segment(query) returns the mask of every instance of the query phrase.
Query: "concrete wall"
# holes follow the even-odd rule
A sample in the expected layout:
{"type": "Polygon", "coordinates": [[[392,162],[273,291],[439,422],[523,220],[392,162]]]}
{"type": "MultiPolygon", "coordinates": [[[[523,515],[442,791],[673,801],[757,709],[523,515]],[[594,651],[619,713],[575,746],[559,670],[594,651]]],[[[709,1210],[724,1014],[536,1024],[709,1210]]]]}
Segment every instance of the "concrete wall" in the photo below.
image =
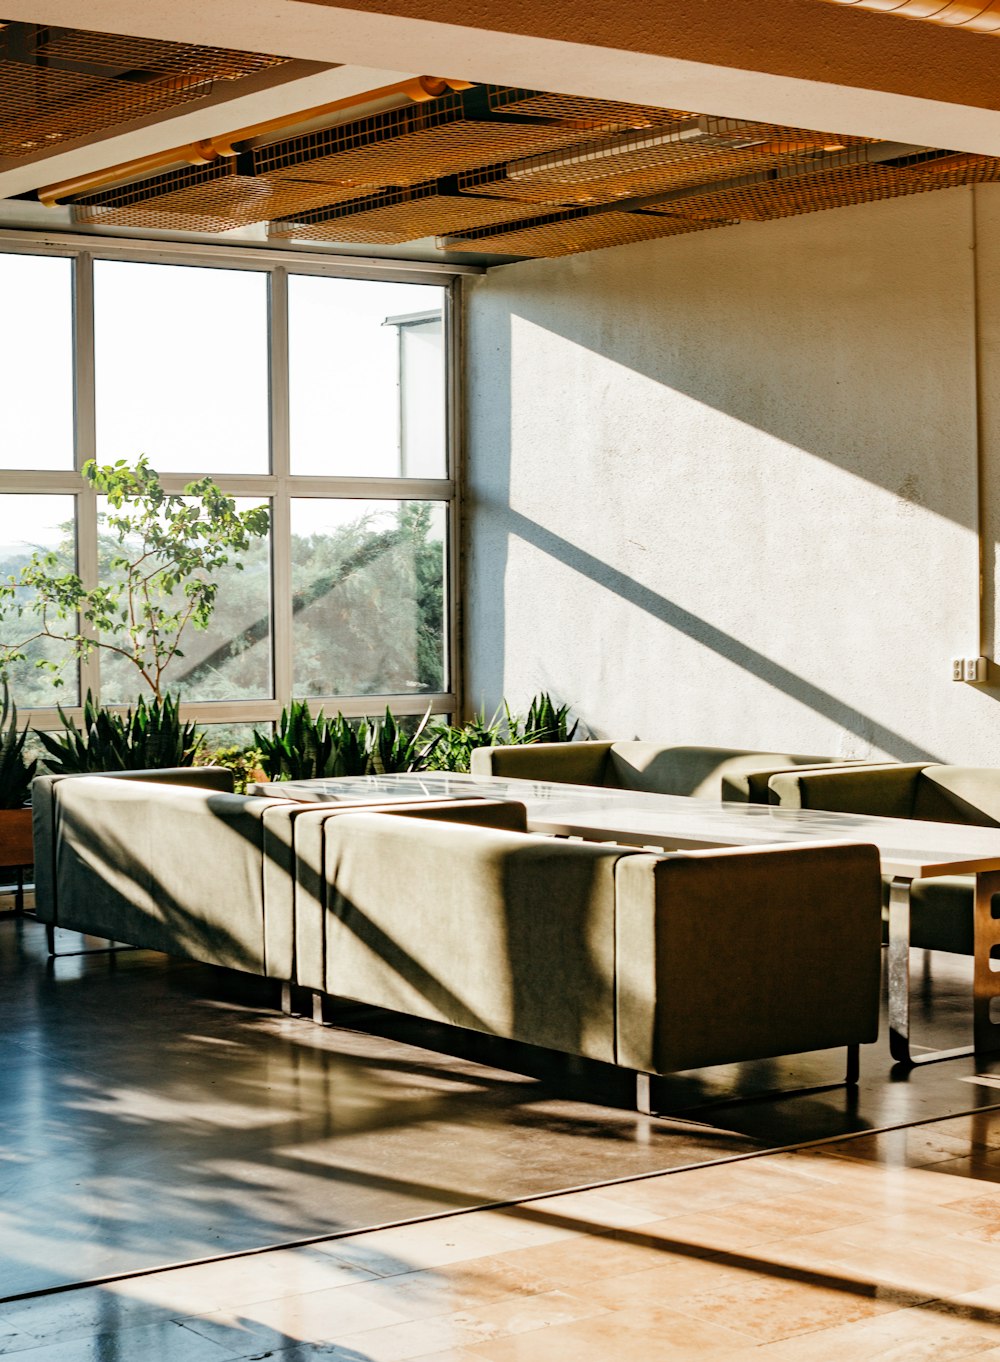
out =
{"type": "Polygon", "coordinates": [[[541,687],[570,702],[595,734],[715,744],[1000,764],[1000,686],[972,687],[950,681],[951,656],[995,649],[1000,497],[1000,187],[965,189],[492,270],[467,290],[468,345],[466,607],[467,702],[492,706],[503,693],[517,706],[541,687]],[[984,487],[986,577],[982,612],[979,589],[979,481],[984,487]]]}

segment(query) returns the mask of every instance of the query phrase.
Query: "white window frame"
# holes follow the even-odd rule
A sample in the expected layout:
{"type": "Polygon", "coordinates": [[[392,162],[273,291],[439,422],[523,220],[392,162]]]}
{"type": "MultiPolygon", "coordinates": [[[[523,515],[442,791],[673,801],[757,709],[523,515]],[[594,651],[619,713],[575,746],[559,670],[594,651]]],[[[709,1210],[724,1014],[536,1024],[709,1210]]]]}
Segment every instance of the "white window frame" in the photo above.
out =
{"type": "MultiPolygon", "coordinates": [[[[456,713],[462,691],[459,637],[461,512],[460,277],[483,272],[481,267],[325,255],[317,253],[191,243],[154,243],[116,238],[0,231],[0,253],[57,256],[73,260],[75,466],[66,470],[0,470],[0,493],[70,494],[76,498],[78,571],[86,587],[96,585],[98,564],[97,495],[81,478],[81,467],[96,454],[93,264],[97,259],[202,266],[260,272],[269,275],[269,330],[271,471],[267,474],[212,474],[215,483],[229,495],[271,501],[272,645],[274,698],[233,701],[182,701],[181,717],[204,724],[274,723],[293,694],[293,643],[290,504],[293,498],[344,498],[436,501],[447,504],[448,528],[445,546],[445,659],[450,689],[422,694],[307,696],[311,704],[352,717],[381,712],[387,704],[396,715],[456,713]],[[447,476],[439,479],[379,478],[292,475],[290,466],[288,356],[288,274],[439,285],[443,287],[447,420],[447,476]]],[[[97,651],[79,662],[81,700],[89,689],[99,696],[100,659],[97,651]]],[[[19,708],[19,718],[39,729],[58,729],[61,725],[54,702],[51,708],[19,708]]],[[[161,474],[163,489],[176,494],[204,471],[161,474]]],[[[80,721],[82,707],[64,704],[64,713],[80,721]]]]}

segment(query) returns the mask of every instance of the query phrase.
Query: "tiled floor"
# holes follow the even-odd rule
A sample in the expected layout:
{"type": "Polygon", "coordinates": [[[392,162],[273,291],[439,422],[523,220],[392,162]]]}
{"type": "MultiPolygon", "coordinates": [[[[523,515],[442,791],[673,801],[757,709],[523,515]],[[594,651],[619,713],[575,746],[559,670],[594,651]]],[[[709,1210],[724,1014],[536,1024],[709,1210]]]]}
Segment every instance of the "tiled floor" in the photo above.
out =
{"type": "Polygon", "coordinates": [[[975,1357],[1000,1359],[1000,1113],[985,1113],[794,1152],[757,1156],[587,1191],[342,1238],[314,1248],[268,1252],[0,1306],[0,1355],[24,1355],[26,1362],[188,1362],[269,1357],[287,1362],[326,1357],[342,1362],[560,1362],[713,1358],[720,1362],[912,1362],[975,1357]]]}

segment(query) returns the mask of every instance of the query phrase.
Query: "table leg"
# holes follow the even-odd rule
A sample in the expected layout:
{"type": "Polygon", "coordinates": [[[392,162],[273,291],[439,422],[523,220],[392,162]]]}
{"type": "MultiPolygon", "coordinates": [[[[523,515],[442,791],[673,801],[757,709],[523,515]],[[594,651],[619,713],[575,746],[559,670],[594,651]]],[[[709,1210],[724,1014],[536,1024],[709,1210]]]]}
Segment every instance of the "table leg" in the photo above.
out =
{"type": "Polygon", "coordinates": [[[1000,896],[1000,872],[981,872],[976,877],[974,930],[975,952],[974,977],[974,1043],[977,1053],[1000,1050],[1000,1011],[995,1021],[991,1016],[991,1001],[1000,998],[1000,898],[994,913],[994,896],[1000,896]],[[998,948],[997,969],[991,968],[991,954],[994,947],[998,948]]]}
{"type": "Polygon", "coordinates": [[[1000,1049],[1000,1024],[990,1019],[990,999],[1000,996],[1000,974],[990,968],[991,947],[1000,944],[1000,918],[994,918],[992,908],[993,895],[1000,894],[1000,872],[987,872],[976,876],[974,919],[974,949],[975,953],[973,997],[974,1016],[973,1045],[917,1054],[911,1054],[910,1017],[910,977],[909,966],[911,906],[910,902],[911,880],[895,878],[890,886],[888,963],[890,1051],[894,1060],[909,1067],[1000,1049]]]}

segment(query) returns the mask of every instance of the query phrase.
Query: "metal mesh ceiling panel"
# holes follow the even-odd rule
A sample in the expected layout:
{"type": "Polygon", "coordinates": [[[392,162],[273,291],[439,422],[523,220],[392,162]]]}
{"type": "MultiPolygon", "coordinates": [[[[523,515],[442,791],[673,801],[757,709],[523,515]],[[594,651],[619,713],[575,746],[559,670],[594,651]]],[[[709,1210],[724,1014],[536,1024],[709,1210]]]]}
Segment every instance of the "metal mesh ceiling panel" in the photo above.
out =
{"type": "Polygon", "coordinates": [[[56,59],[134,71],[145,70],[167,73],[196,74],[218,80],[237,79],[286,62],[284,57],[144,38],[79,30],[49,29],[40,39],[37,50],[48,60],[56,59]]]}
{"type": "Polygon", "coordinates": [[[530,219],[502,230],[487,228],[444,237],[438,244],[450,251],[482,252],[531,257],[557,257],[646,240],[702,230],[707,224],[644,214],[609,212],[590,215],[581,212],[530,219]]]}
{"type": "Polygon", "coordinates": [[[277,238],[381,244],[395,244],[466,228],[508,221],[523,215],[522,205],[464,198],[459,195],[440,192],[435,182],[406,189],[393,190],[298,217],[293,220],[272,223],[270,235],[277,238]]]}
{"type": "Polygon", "coordinates": [[[720,218],[732,221],[765,221],[971,184],[1000,181],[1000,159],[963,153],[931,156],[915,156],[895,163],[859,162],[788,180],[690,194],[647,210],[651,213],[703,221],[714,226],[720,218]]]}
{"type": "Polygon", "coordinates": [[[0,156],[25,157],[65,141],[117,128],[133,121],[207,96],[216,80],[233,80],[287,60],[281,57],[108,34],[7,22],[0,29],[0,156]]]}
{"type": "MultiPolygon", "coordinates": [[[[526,90],[479,87],[255,147],[210,165],[186,167],[80,198],[72,210],[79,223],[216,233],[268,220],[272,238],[393,245],[434,235],[449,250],[517,256],[559,256],[748,221],[766,220],[977,182],[1000,181],[1000,159],[901,147],[902,156],[879,162],[894,149],[868,139],[631,104],[526,90]]],[[[71,117],[75,136],[95,105],[94,119],[109,117],[99,97],[107,86],[124,100],[195,97],[205,89],[205,65],[189,72],[192,48],[128,38],[117,54],[149,71],[160,61],[156,79],[123,82],[60,69],[55,76],[85,83],[55,125],[55,139],[71,117]]],[[[104,35],[36,29],[30,41],[76,63],[106,59],[104,35]]],[[[43,78],[49,71],[24,65],[25,26],[21,24],[19,60],[0,63],[0,99],[9,70],[43,78]]],[[[27,117],[10,119],[0,134],[27,152],[27,117]]],[[[213,74],[234,70],[241,54],[206,48],[216,63],[213,74]]],[[[280,59],[248,55],[263,64],[280,59]]],[[[30,103],[28,86],[18,99],[30,103]]]]}
{"type": "Polygon", "coordinates": [[[328,204],[337,197],[336,187],[254,178],[237,173],[236,161],[227,159],[207,166],[194,166],[166,173],[144,181],[103,191],[76,201],[71,209],[74,222],[81,224],[136,227],[162,230],[217,233],[328,204]]]}
{"type": "Polygon", "coordinates": [[[506,87],[492,87],[489,92],[489,106],[495,111],[509,113],[519,117],[535,117],[573,123],[582,130],[621,130],[680,125],[695,118],[696,114],[653,106],[506,87]]]}
{"type": "Polygon", "coordinates": [[[500,167],[464,174],[459,181],[463,192],[515,198],[529,204],[609,203],[620,198],[640,197],[690,185],[806,162],[864,140],[832,134],[701,116],[667,129],[655,128],[581,142],[565,151],[531,157],[500,167]]]}
{"type": "Polygon", "coordinates": [[[428,103],[391,111],[256,149],[255,170],[298,179],[322,180],[365,188],[415,184],[485,164],[568,146],[580,140],[580,129],[531,123],[480,120],[466,116],[460,96],[451,94],[428,103]]]}
{"type": "Polygon", "coordinates": [[[24,157],[64,141],[111,129],[149,114],[169,109],[203,97],[211,91],[211,81],[191,76],[177,76],[137,85],[73,72],[39,69],[0,61],[0,109],[4,110],[0,130],[0,156],[24,157]]]}

